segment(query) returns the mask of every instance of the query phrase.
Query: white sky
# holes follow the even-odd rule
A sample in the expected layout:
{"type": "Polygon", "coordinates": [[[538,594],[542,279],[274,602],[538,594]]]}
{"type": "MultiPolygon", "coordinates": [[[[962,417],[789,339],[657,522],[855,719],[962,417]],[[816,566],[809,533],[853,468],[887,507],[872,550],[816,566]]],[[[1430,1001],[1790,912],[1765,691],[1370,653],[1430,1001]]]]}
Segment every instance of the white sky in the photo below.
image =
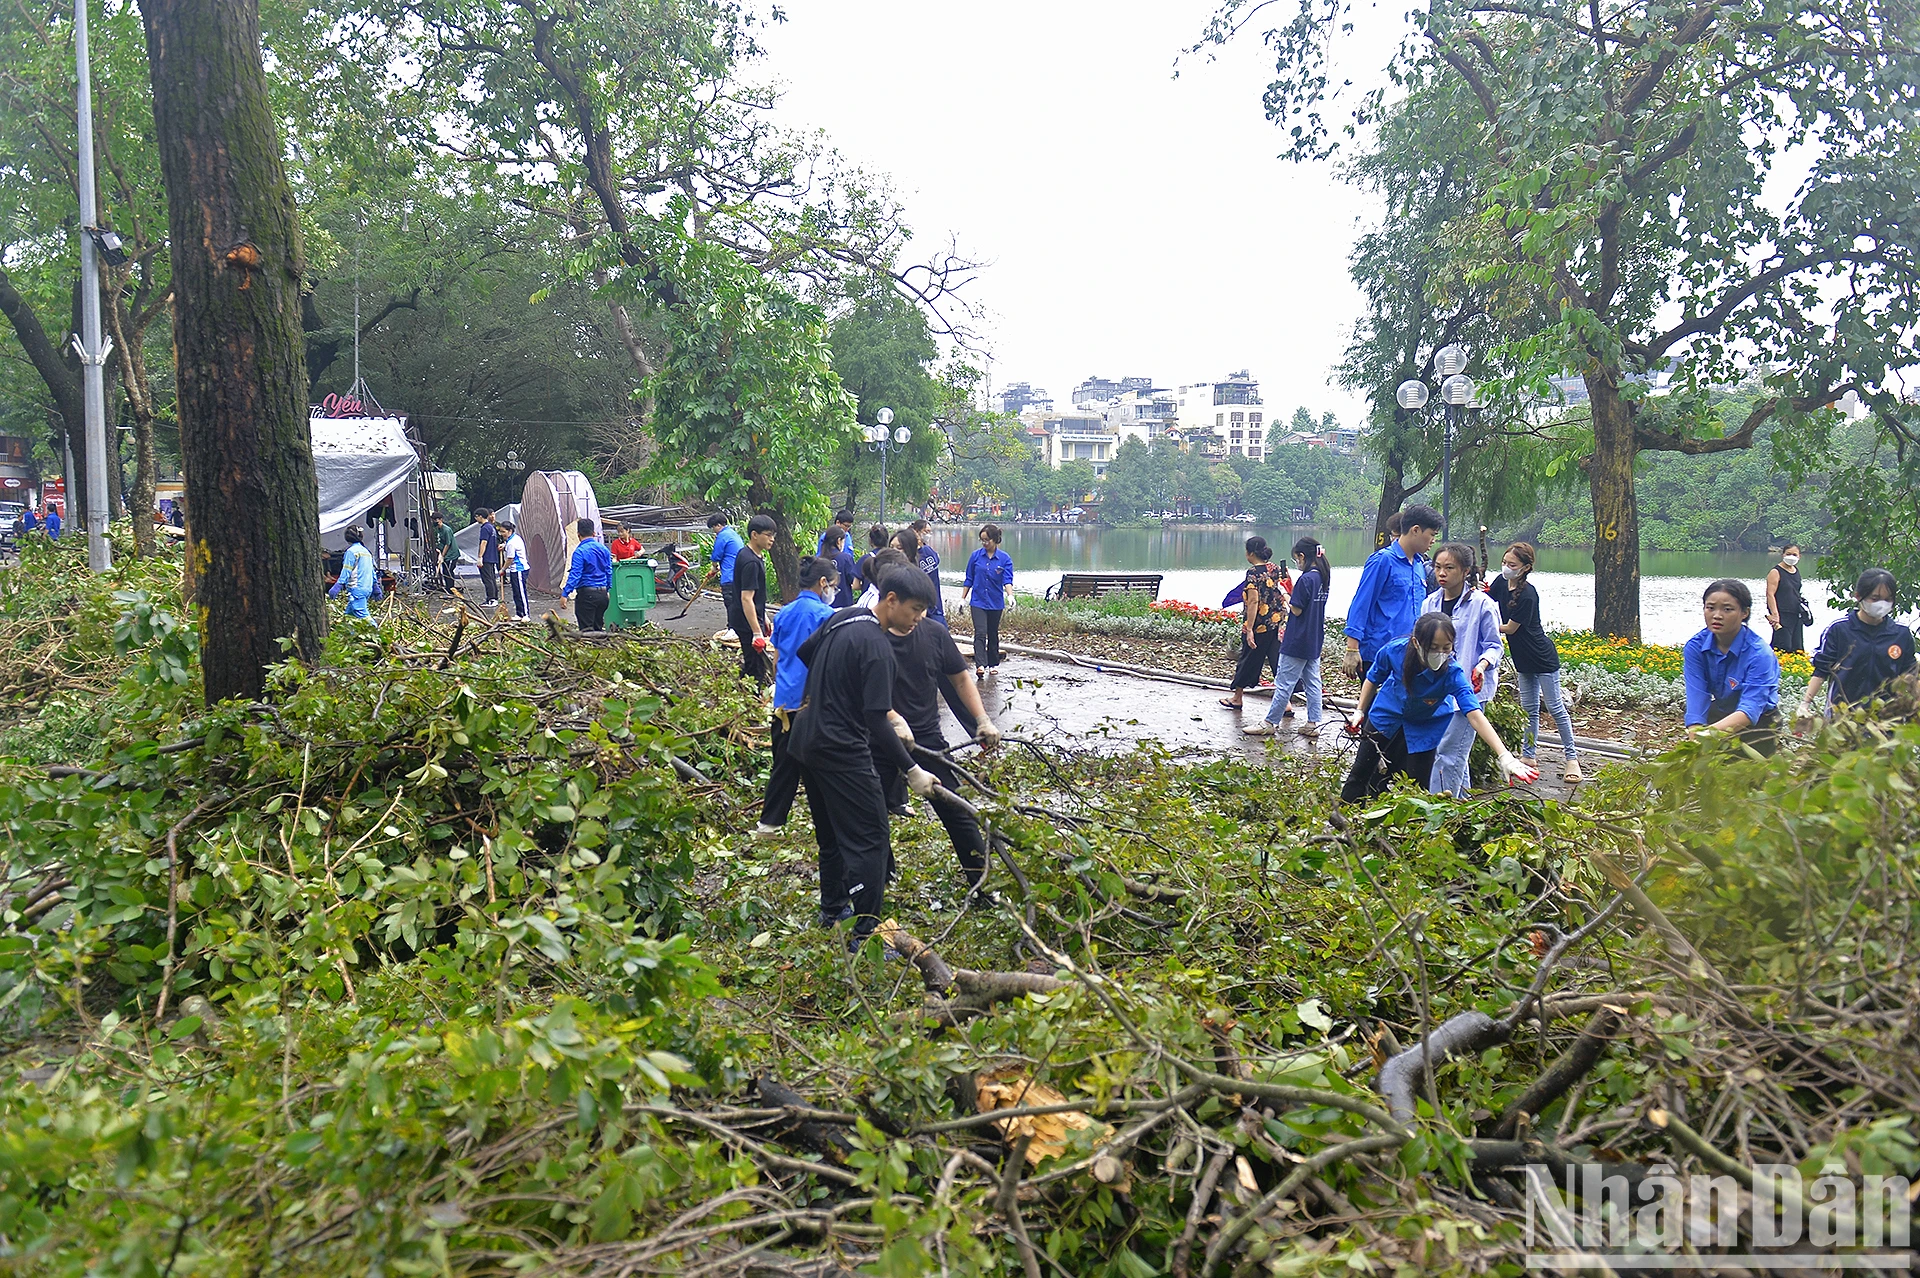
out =
{"type": "MultiPolygon", "coordinates": [[[[1022,379],[1048,389],[1063,408],[1082,378],[1145,375],[1168,387],[1251,369],[1274,418],[1301,404],[1357,421],[1361,402],[1328,382],[1361,303],[1345,271],[1348,249],[1376,206],[1324,166],[1296,166],[1277,158],[1284,134],[1265,120],[1259,99],[1272,67],[1256,38],[1243,37],[1214,63],[1176,56],[1199,35],[1211,11],[1207,0],[1142,3],[1137,0],[976,0],[963,6],[906,0],[783,0],[788,21],[764,36],[771,55],[762,68],[786,86],[782,117],[790,127],[820,127],[850,161],[891,176],[923,244],[938,248],[952,232],[965,252],[990,263],[970,293],[986,314],[994,386],[1022,379]]],[[[1394,36],[1377,7],[1366,17],[1383,29],[1351,52],[1356,77],[1378,77],[1394,36]]]]}

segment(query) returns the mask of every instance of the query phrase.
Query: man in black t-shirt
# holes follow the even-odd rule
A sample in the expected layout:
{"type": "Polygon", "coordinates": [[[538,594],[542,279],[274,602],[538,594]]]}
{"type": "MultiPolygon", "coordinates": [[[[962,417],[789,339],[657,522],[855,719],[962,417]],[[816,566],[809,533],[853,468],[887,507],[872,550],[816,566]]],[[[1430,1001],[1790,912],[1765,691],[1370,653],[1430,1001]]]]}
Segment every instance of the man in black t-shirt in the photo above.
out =
{"type": "MultiPolygon", "coordinates": [[[[892,706],[909,727],[915,743],[931,751],[947,750],[938,714],[944,685],[950,685],[960,704],[974,721],[976,738],[986,747],[997,745],[1002,735],[985,710],[967,660],[960,653],[945,625],[929,615],[907,635],[889,633],[888,638],[896,662],[892,706]]],[[[936,800],[933,807],[947,830],[970,890],[978,887],[985,873],[987,844],[973,815],[936,800]]],[[[876,754],[875,763],[887,788],[889,805],[905,799],[902,773],[876,754]]],[[[924,765],[948,790],[959,791],[959,780],[950,764],[930,761],[924,765]]]]}
{"type": "Polygon", "coordinates": [[[765,654],[768,632],[768,580],[764,559],[775,537],[776,525],[770,516],[760,514],[752,517],[747,524],[747,544],[738,552],[735,560],[733,585],[740,605],[731,623],[741,646],[741,677],[765,686],[769,678],[765,654]]]}
{"type": "Polygon", "coordinates": [[[821,926],[830,927],[850,918],[855,922],[850,943],[858,945],[880,922],[891,852],[884,788],[872,762],[876,756],[903,772],[913,793],[929,796],[937,782],[933,774],[915,765],[894,722],[895,659],[887,634],[909,634],[926,614],[930,585],[918,570],[900,569],[886,579],[872,609],[854,607],[836,611],[795,653],[808,670],[803,706],[794,718],[788,749],[800,768],[819,847],[821,926]]]}

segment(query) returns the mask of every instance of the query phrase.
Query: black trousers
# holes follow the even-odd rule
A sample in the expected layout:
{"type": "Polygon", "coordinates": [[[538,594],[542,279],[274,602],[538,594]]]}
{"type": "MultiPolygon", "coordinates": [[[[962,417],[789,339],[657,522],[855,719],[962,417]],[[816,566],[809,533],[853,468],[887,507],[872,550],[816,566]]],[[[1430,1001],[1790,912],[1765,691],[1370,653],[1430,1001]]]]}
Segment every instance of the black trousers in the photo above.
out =
{"type": "Polygon", "coordinates": [[[509,571],[506,575],[516,616],[523,618],[530,616],[530,602],[526,580],[528,573],[519,571],[509,571]]]}
{"type": "Polygon", "coordinates": [[[443,558],[439,565],[440,580],[443,589],[450,593],[456,592],[455,561],[449,558],[443,558]]]}
{"type": "Polygon", "coordinates": [[[1408,753],[1403,731],[1397,731],[1389,739],[1369,723],[1364,726],[1354,762],[1341,792],[1342,802],[1352,802],[1377,796],[1387,790],[1395,776],[1408,775],[1423,789],[1429,785],[1434,759],[1434,749],[1408,753]]]}
{"type": "Polygon", "coordinates": [[[1242,644],[1232,681],[1232,688],[1240,689],[1257,687],[1261,682],[1263,670],[1272,666],[1277,677],[1277,652],[1279,635],[1274,632],[1267,633],[1256,643],[1251,644],[1246,641],[1243,634],[1242,644]]]}
{"type": "Polygon", "coordinates": [[[994,668],[1001,664],[1002,658],[999,641],[1000,628],[1004,610],[972,607],[970,611],[974,632],[974,661],[976,666],[994,668]]]}
{"type": "MultiPolygon", "coordinates": [[[[984,875],[987,861],[987,843],[974,815],[936,799],[930,801],[948,834],[956,856],[970,888],[978,885],[984,875]]],[[[890,765],[880,773],[885,780],[886,801],[890,809],[907,802],[908,793],[904,773],[890,765]]],[[[950,765],[939,761],[916,759],[919,764],[933,774],[945,788],[957,794],[961,791],[958,775],[950,765]]],[[[916,743],[930,750],[945,751],[947,745],[937,727],[926,731],[916,725],[913,729],[916,743]]]]}
{"type": "Polygon", "coordinates": [[[575,591],[574,603],[577,622],[582,631],[604,631],[605,616],[610,600],[609,589],[580,586],[575,591]]]}
{"type": "MultiPolygon", "coordinates": [[[[743,607],[735,606],[736,619],[731,627],[740,642],[741,654],[740,678],[763,685],[770,679],[767,660],[764,652],[753,645],[754,634],[743,607]]],[[[762,615],[762,634],[766,633],[765,619],[762,615]]]]}
{"type": "Polygon", "coordinates": [[[868,763],[856,770],[818,769],[802,765],[800,772],[813,820],[819,857],[821,911],[830,915],[844,906],[852,906],[857,934],[869,933],[881,919],[891,850],[889,827],[882,782],[868,763]]]}
{"type": "Polygon", "coordinates": [[[499,564],[482,561],[479,566],[479,570],[487,602],[496,603],[499,598],[499,564]]]}
{"type": "Polygon", "coordinates": [[[772,769],[763,801],[760,821],[768,826],[783,827],[787,822],[801,782],[800,768],[788,749],[790,717],[785,719],[777,713],[772,719],[772,769]]]}

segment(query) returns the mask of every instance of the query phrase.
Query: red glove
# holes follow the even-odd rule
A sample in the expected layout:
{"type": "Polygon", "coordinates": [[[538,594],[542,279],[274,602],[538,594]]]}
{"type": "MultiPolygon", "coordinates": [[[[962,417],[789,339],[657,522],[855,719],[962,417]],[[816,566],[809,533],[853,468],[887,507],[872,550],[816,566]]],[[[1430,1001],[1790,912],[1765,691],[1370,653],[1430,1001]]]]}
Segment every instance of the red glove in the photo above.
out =
{"type": "Polygon", "coordinates": [[[1473,691],[1477,693],[1482,690],[1483,680],[1483,673],[1477,665],[1470,673],[1471,687],[1473,691]]]}
{"type": "Polygon", "coordinates": [[[1344,730],[1347,735],[1353,736],[1357,736],[1361,735],[1361,726],[1360,722],[1349,718],[1344,725],[1344,730]]]}
{"type": "Polygon", "coordinates": [[[764,635],[756,635],[752,641],[753,648],[760,651],[765,651],[768,641],[764,635]]]}

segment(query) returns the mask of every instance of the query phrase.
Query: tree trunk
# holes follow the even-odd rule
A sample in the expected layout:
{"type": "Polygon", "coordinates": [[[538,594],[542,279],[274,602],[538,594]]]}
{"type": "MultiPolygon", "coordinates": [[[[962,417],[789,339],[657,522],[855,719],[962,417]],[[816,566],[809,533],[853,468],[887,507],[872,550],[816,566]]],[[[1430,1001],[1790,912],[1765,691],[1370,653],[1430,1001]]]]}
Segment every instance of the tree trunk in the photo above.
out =
{"type": "MultiPolygon", "coordinates": [[[[84,508],[80,500],[81,481],[84,474],[84,400],[77,362],[69,351],[54,343],[27,299],[19,293],[4,269],[0,269],[0,311],[13,327],[22,348],[45,386],[67,437],[74,445],[75,468],[81,473],[68,476],[68,517],[84,508]]],[[[75,328],[78,319],[76,290],[75,328]]],[[[64,458],[57,463],[64,473],[64,458]]]]}
{"type": "Polygon", "coordinates": [[[1594,451],[1587,468],[1595,523],[1594,561],[1595,593],[1594,632],[1604,637],[1622,637],[1637,641],[1640,636],[1640,562],[1634,467],[1637,451],[1634,423],[1628,404],[1621,398],[1613,371],[1600,367],[1585,374],[1594,431],[1594,451]]]}
{"type": "Polygon", "coordinates": [[[781,604],[791,603],[798,595],[799,554],[790,523],[784,514],[772,506],[768,486],[758,474],[751,477],[749,500],[752,512],[767,515],[775,521],[775,538],[770,551],[781,604]]]}
{"type": "Polygon", "coordinates": [[[1381,499],[1377,509],[1375,527],[1375,549],[1384,547],[1388,539],[1387,525],[1390,518],[1399,511],[1405,498],[1404,476],[1405,456],[1396,446],[1389,449],[1382,466],[1383,473],[1381,499]]]}
{"type": "Polygon", "coordinates": [[[257,0],[145,0],[142,6],[154,96],[156,135],[168,197],[174,287],[178,409],[192,553],[197,562],[206,700],[260,696],[268,667],[284,658],[279,641],[290,636],[301,659],[317,658],[327,621],[322,593],[316,481],[311,445],[300,296],[304,267],[297,215],[266,90],[257,0]]]}
{"type": "Polygon", "coordinates": [[[111,326],[123,386],[133,424],[135,452],[135,478],[129,506],[135,543],[139,557],[151,557],[155,551],[156,538],[151,514],[154,508],[157,473],[153,442],[154,413],[151,386],[143,355],[145,333],[136,318],[127,314],[116,287],[103,300],[103,310],[111,326]]]}

